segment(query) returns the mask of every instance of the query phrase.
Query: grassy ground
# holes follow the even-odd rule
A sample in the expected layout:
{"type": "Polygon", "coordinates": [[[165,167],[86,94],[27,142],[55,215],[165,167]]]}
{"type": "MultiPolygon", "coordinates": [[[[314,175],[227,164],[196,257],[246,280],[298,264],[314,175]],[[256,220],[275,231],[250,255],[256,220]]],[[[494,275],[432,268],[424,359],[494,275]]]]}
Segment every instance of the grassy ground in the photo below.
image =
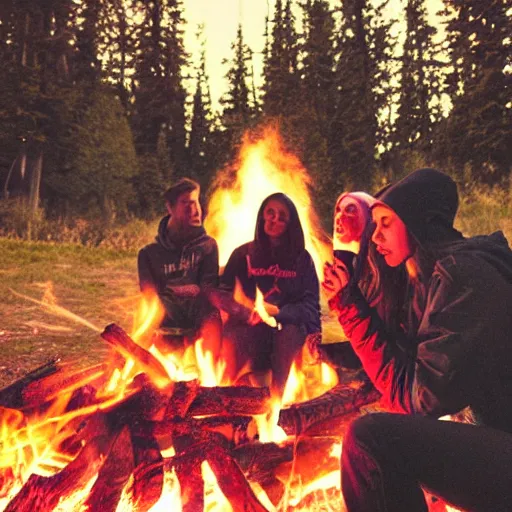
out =
{"type": "MultiPolygon", "coordinates": [[[[54,296],[58,305],[87,320],[102,330],[109,322],[116,322],[129,331],[138,298],[136,263],[137,249],[152,237],[155,227],[147,229],[141,223],[130,236],[131,243],[116,245],[127,249],[96,247],[85,247],[75,244],[30,242],[0,238],[0,388],[8,384],[51,359],[60,357],[82,367],[104,359],[106,347],[98,332],[65,318],[49,313],[47,309],[13,293],[26,295],[39,300],[54,296]]],[[[467,236],[489,233],[501,228],[512,242],[512,216],[510,200],[505,193],[476,191],[462,200],[456,226],[467,236]]],[[[325,331],[339,328],[327,322],[325,331]]],[[[121,233],[117,239],[124,240],[127,234],[121,233]]]]}
{"type": "Polygon", "coordinates": [[[129,330],[131,326],[132,316],[138,297],[136,266],[136,253],[87,248],[76,245],[57,245],[0,239],[0,251],[2,262],[0,276],[0,387],[13,381],[27,372],[52,359],[76,360],[76,364],[84,366],[101,360],[105,354],[105,343],[94,330],[63,317],[52,314],[45,308],[17,295],[22,294],[39,300],[55,298],[58,305],[87,320],[101,330],[109,323],[114,321],[129,330]]]}

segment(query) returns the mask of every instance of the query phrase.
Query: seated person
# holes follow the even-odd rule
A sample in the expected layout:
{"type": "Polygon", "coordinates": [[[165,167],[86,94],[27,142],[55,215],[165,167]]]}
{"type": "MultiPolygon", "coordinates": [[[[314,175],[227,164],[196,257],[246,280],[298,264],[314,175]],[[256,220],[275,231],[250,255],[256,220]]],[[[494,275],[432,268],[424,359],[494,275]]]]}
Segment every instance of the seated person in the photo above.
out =
{"type": "MultiPolygon", "coordinates": [[[[405,269],[407,281],[402,293],[405,298],[400,332],[390,332],[377,311],[368,303],[357,284],[350,281],[350,273],[340,260],[327,270],[323,286],[330,298],[329,304],[337,313],[341,324],[370,379],[381,393],[388,410],[402,414],[370,414],[353,423],[344,439],[342,462],[342,488],[348,510],[427,511],[422,486],[450,503],[468,510],[509,511],[512,498],[512,393],[510,335],[512,328],[512,254],[503,233],[465,239],[452,225],[459,205],[456,185],[450,177],[434,169],[419,169],[380,193],[371,213],[376,226],[371,239],[389,267],[405,269]],[[479,426],[435,421],[439,417],[466,409],[479,426]]],[[[382,295],[390,294],[390,289],[382,288],[382,295]]]]}
{"type": "MultiPolygon", "coordinates": [[[[366,192],[344,192],[338,198],[335,204],[333,222],[333,251],[334,261],[341,261],[350,273],[351,282],[356,283],[368,303],[374,306],[389,330],[395,330],[402,299],[399,288],[404,286],[405,274],[402,269],[398,269],[387,266],[382,256],[375,251],[374,244],[369,243],[375,226],[372,220],[371,206],[377,201],[366,192]],[[390,293],[382,294],[381,287],[383,287],[390,293]],[[391,293],[392,288],[399,293],[391,293]]],[[[329,362],[348,368],[360,367],[360,361],[348,342],[325,345],[318,347],[321,359],[326,357],[329,362]],[[328,352],[328,357],[324,356],[324,352],[328,352]]],[[[326,262],[324,268],[324,275],[328,275],[332,262],[326,262]]]]}
{"type": "Polygon", "coordinates": [[[200,185],[191,179],[183,178],[169,188],[164,195],[168,214],[160,221],[156,241],[142,248],[138,255],[138,272],[141,291],[151,289],[157,293],[166,310],[166,316],[162,324],[164,328],[175,327],[194,330],[196,337],[203,339],[203,347],[211,352],[215,362],[219,359],[222,336],[222,324],[219,312],[210,302],[207,297],[208,290],[218,285],[218,249],[216,241],[207,235],[202,224],[202,210],[199,199],[200,195],[200,185]]]}
{"type": "MultiPolygon", "coordinates": [[[[224,328],[224,346],[230,378],[234,380],[242,368],[249,362],[254,372],[262,377],[268,370],[272,370],[271,394],[281,400],[293,360],[302,348],[308,334],[320,332],[319,283],[313,261],[305,246],[304,235],[296,208],[290,198],[281,193],[275,193],[265,198],[258,212],[254,240],[235,249],[229,259],[221,279],[221,288],[234,291],[238,279],[245,295],[254,301],[257,288],[263,295],[265,302],[270,304],[271,322],[275,328],[263,322],[259,314],[253,311],[248,315],[231,315],[224,328]]],[[[258,384],[264,383],[260,378],[258,384]]]]}

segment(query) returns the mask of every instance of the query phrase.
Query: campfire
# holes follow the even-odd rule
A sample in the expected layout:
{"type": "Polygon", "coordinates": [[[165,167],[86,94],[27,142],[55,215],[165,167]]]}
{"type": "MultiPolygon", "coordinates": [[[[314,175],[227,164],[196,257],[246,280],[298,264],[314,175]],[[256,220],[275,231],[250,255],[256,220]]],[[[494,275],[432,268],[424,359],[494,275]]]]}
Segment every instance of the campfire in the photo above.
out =
{"type": "MultiPolygon", "coordinates": [[[[114,323],[104,327],[98,340],[111,346],[111,357],[103,363],[79,371],[60,362],[50,362],[0,392],[0,510],[11,512],[76,511],[127,512],[138,511],[274,511],[343,510],[339,466],[342,436],[349,422],[360,413],[360,407],[376,402],[380,396],[360,371],[337,365],[332,357],[329,364],[315,360],[307,347],[292,367],[282,403],[273,403],[268,388],[239,386],[225,380],[222,360],[215,366],[210,353],[202,348],[201,339],[181,353],[167,351],[157,328],[164,314],[156,296],[143,296],[130,333],[114,323]]],[[[210,203],[207,231],[218,240],[223,265],[233,249],[251,238],[258,207],[267,194],[285,190],[298,207],[309,250],[321,276],[321,267],[331,250],[314,213],[308,192],[309,178],[298,159],[284,150],[276,132],[269,130],[257,141],[246,140],[235,168],[221,175],[210,203]]]]}

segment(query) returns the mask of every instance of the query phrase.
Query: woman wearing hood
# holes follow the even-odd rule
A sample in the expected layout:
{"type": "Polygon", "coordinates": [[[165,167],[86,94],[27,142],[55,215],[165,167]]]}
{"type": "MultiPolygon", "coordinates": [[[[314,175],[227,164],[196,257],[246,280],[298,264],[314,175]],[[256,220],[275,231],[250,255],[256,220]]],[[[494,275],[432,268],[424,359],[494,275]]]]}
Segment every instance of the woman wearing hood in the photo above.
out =
{"type": "Polygon", "coordinates": [[[377,250],[391,268],[405,267],[407,283],[400,331],[390,334],[380,317],[349,278],[347,267],[340,261],[326,272],[324,288],[330,297],[329,304],[337,313],[342,326],[369,377],[383,396],[383,401],[391,411],[415,415],[371,414],[356,421],[345,436],[342,463],[342,487],[348,510],[427,511],[421,485],[457,506],[470,510],[509,511],[512,498],[512,377],[511,314],[512,292],[512,253],[502,233],[466,239],[452,226],[459,203],[456,185],[448,176],[434,169],[420,169],[382,191],[372,206],[372,216],[376,227],[371,238],[377,250]],[[432,420],[465,410],[480,426],[432,420]]]}
{"type": "Polygon", "coordinates": [[[224,333],[225,349],[228,353],[228,374],[233,381],[242,368],[249,362],[259,385],[267,369],[272,371],[271,394],[281,399],[292,362],[301,349],[308,334],[320,332],[319,283],[313,261],[305,246],[304,235],[296,207],[289,197],[282,193],[276,193],[267,197],[262,203],[258,212],[254,240],[243,245],[234,250],[227,263],[221,279],[221,288],[234,292],[238,281],[245,296],[254,301],[258,289],[263,296],[269,316],[264,319],[254,310],[244,321],[233,316],[226,324],[224,333]]]}

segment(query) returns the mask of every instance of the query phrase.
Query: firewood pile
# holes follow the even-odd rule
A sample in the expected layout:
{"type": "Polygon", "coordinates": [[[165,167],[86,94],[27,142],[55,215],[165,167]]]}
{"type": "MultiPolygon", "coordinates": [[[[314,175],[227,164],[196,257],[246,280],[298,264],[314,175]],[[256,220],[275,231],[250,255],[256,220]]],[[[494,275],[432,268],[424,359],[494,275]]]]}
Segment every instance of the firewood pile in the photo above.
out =
{"type": "MultiPolygon", "coordinates": [[[[234,511],[267,511],[258,494],[261,489],[275,507],[283,507],[289,486],[299,483],[305,488],[320,477],[339,469],[339,453],[333,453],[333,445],[340,442],[347,425],[359,412],[360,407],[378,400],[379,393],[356,371],[348,372],[346,379],[323,395],[281,410],[277,422],[288,436],[283,443],[261,442],[255,434],[254,416],[267,414],[271,408],[269,388],[237,387],[202,387],[197,380],[172,382],[162,364],[148,351],[134,342],[118,325],[110,324],[101,335],[119,354],[116,362],[97,365],[80,371],[64,371],[56,362],[45,366],[0,392],[0,409],[3,422],[11,420],[11,430],[0,430],[0,504],[6,503],[4,510],[8,512],[52,511],[67,498],[89,486],[79,510],[116,512],[123,497],[128,494],[132,511],[148,511],[161,499],[167,477],[171,474],[179,483],[182,511],[196,512],[205,510],[205,482],[201,467],[206,460],[220,489],[234,511]],[[26,475],[21,486],[15,444],[29,437],[29,426],[38,418],[52,425],[51,436],[46,443],[58,448],[60,464],[48,468],[48,475],[36,474],[26,475]],[[115,400],[104,391],[114,363],[118,367],[130,357],[141,370],[115,400]],[[58,418],[51,415],[57,403],[66,397],[67,402],[58,418]]],[[[306,493],[299,503],[289,504],[279,510],[310,510],[320,490],[306,493]]],[[[329,488],[320,491],[334,500],[340,500],[339,489],[329,488]]]]}

